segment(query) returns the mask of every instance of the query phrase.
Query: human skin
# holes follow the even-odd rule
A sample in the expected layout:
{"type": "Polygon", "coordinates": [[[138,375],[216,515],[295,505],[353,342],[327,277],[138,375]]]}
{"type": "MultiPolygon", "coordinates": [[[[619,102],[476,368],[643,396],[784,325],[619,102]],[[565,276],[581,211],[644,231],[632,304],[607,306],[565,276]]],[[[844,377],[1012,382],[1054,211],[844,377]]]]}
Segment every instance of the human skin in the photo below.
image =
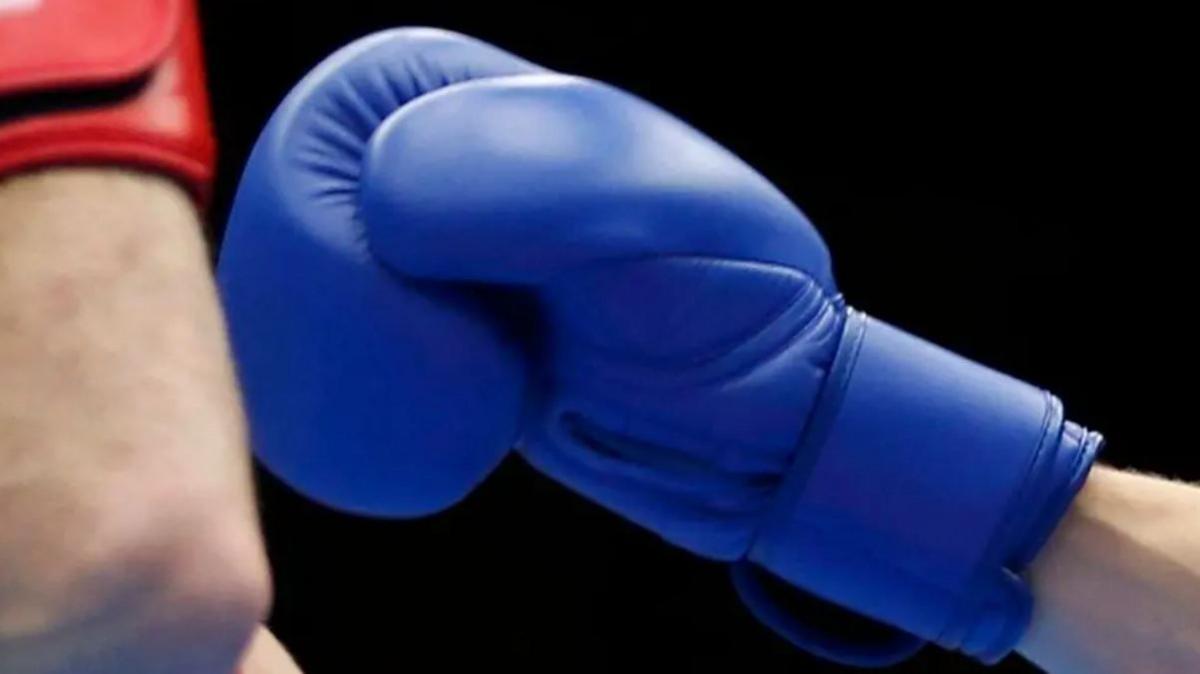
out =
{"type": "Polygon", "coordinates": [[[1175,674],[1200,671],[1200,488],[1157,477],[1097,467],[1062,523],[1030,571],[1037,603],[1032,624],[1018,651],[1052,674],[1175,674]]]}
{"type": "Polygon", "coordinates": [[[244,420],[198,214],[184,190],[166,177],[112,168],[54,168],[0,179],[0,670],[10,674],[205,673],[233,671],[267,610],[271,583],[255,510],[244,420]]]}

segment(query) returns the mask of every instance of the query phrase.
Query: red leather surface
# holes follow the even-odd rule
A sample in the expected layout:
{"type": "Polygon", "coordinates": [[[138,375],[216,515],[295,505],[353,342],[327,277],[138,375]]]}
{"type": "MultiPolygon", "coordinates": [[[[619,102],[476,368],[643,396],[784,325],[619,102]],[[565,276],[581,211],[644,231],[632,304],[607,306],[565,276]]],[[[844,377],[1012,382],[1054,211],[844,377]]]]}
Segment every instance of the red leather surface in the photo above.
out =
{"type": "Polygon", "coordinates": [[[207,198],[215,159],[215,152],[195,5],[189,0],[46,0],[29,10],[5,10],[0,2],[0,99],[32,91],[115,84],[148,74],[147,85],[127,100],[96,107],[44,113],[0,125],[0,175],[21,169],[56,164],[107,164],[128,165],[169,174],[183,181],[201,203],[207,198]]]}
{"type": "Polygon", "coordinates": [[[0,96],[35,89],[93,84],[128,78],[153,67],[174,40],[179,28],[183,3],[179,0],[42,0],[36,2],[12,2],[0,2],[0,96]]]}

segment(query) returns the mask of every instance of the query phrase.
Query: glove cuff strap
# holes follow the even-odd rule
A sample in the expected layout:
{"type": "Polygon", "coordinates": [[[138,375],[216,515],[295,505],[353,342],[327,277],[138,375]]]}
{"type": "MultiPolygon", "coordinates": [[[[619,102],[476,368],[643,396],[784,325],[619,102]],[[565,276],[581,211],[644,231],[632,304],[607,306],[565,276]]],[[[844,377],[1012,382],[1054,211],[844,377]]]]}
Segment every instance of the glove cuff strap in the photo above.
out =
{"type": "MultiPolygon", "coordinates": [[[[1027,627],[1032,609],[1031,591],[1019,576],[1045,542],[1084,481],[1103,438],[1064,420],[1061,403],[1053,395],[956,355],[891,326],[851,310],[836,359],[806,432],[796,463],[748,555],[749,560],[799,588],[915,636],[993,663],[1010,653],[1027,627]]],[[[761,598],[747,600],[758,615],[765,613],[761,598]]]]}
{"type": "Polygon", "coordinates": [[[0,179],[12,173],[60,165],[126,166],[168,175],[182,183],[200,206],[208,205],[215,158],[215,141],[211,126],[195,0],[46,0],[34,3],[12,3],[0,7],[0,179]]]}

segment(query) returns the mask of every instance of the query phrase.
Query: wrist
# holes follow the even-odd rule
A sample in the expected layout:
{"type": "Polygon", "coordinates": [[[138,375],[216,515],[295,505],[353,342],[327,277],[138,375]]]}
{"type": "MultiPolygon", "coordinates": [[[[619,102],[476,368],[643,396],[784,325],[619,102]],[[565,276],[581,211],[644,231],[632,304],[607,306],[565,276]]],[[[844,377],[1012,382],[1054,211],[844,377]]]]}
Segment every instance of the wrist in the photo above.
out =
{"type": "Polygon", "coordinates": [[[71,654],[87,653],[88,671],[156,671],[199,672],[227,671],[236,662],[258,622],[265,618],[270,598],[270,582],[261,547],[247,525],[234,526],[225,518],[184,513],[174,504],[161,504],[154,523],[144,516],[119,523],[115,512],[97,518],[96,531],[59,551],[55,558],[29,553],[55,546],[53,540],[29,540],[19,552],[0,546],[7,565],[0,571],[0,664],[6,672],[60,672],[75,659],[71,654]],[[106,663],[121,664],[129,669],[115,669],[106,663]]]}
{"type": "Polygon", "coordinates": [[[13,175],[0,184],[0,369],[6,379],[0,393],[0,520],[23,524],[0,532],[0,670],[59,672],[71,650],[88,649],[102,659],[146,665],[113,670],[98,663],[92,671],[229,671],[266,607],[270,586],[253,507],[243,425],[216,298],[194,207],[186,192],[168,177],[118,168],[52,167],[13,175]]]}
{"type": "Polygon", "coordinates": [[[1138,671],[1194,671],[1200,659],[1200,645],[1195,627],[1200,621],[1200,541],[1195,534],[1196,517],[1200,510],[1200,490],[1185,484],[1101,467],[1095,470],[1027,575],[1040,598],[1029,630],[1018,647],[1021,653],[1048,670],[1099,673],[1138,671]]]}

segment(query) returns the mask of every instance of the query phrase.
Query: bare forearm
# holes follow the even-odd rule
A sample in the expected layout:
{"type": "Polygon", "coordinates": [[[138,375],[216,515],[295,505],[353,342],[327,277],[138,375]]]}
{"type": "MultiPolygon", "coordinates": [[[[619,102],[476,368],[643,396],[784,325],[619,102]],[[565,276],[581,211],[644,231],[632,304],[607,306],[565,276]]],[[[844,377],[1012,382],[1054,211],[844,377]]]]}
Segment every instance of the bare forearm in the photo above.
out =
{"type": "Polygon", "coordinates": [[[1039,601],[1031,629],[1021,646],[1021,652],[1053,674],[1115,674],[1119,673],[1166,674],[1200,671],[1200,489],[1167,480],[1097,468],[1031,573],[1039,601]]]}
{"type": "Polygon", "coordinates": [[[252,643],[243,662],[240,674],[301,674],[301,670],[284,647],[266,628],[259,630],[252,643]]]}
{"type": "Polygon", "coordinates": [[[168,180],[113,169],[61,169],[0,181],[0,517],[0,670],[7,672],[217,672],[231,668],[265,606],[267,589],[265,565],[255,522],[243,428],[219,311],[194,210],[181,190],[168,180]]]}

